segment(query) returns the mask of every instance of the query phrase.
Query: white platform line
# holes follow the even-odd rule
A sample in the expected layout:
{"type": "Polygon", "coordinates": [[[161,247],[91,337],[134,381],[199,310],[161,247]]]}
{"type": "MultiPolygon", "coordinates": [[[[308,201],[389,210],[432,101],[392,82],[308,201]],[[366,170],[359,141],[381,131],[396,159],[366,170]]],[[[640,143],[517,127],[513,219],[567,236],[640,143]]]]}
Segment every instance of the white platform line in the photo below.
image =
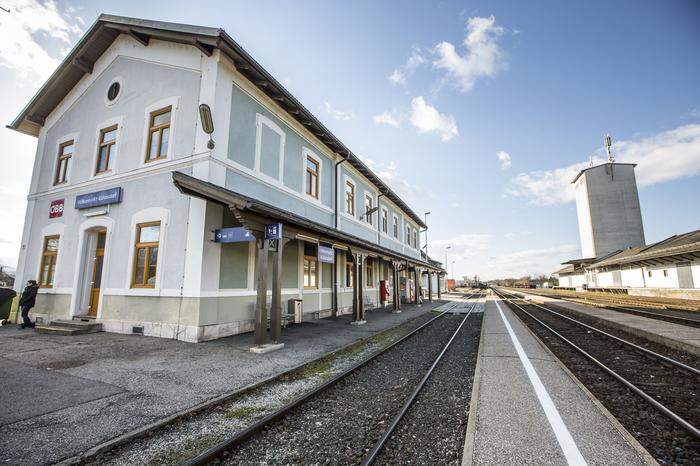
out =
{"type": "Polygon", "coordinates": [[[531,363],[518,339],[504,314],[500,306],[498,299],[495,300],[498,310],[523,366],[533,387],[539,402],[542,407],[564,455],[569,465],[585,465],[587,464],[553,402],[542,382],[531,363]]]}

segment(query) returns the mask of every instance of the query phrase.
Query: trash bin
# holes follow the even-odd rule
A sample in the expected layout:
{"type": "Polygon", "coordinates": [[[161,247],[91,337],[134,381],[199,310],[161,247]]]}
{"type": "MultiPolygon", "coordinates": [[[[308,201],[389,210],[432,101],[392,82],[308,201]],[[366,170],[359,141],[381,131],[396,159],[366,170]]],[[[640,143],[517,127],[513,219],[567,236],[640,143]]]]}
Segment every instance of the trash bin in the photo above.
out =
{"type": "Polygon", "coordinates": [[[15,291],[9,288],[0,288],[0,324],[5,325],[9,317],[12,305],[13,300],[17,294],[15,291]]]}

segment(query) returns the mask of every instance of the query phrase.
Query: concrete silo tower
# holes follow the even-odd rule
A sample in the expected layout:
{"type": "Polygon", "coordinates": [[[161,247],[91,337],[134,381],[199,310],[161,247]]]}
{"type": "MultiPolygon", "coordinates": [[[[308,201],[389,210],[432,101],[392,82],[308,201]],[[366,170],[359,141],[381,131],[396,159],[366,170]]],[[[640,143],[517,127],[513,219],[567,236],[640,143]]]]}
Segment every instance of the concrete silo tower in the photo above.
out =
{"type": "Polygon", "coordinates": [[[634,170],[635,163],[616,163],[612,153],[610,136],[606,135],[605,142],[608,158],[607,163],[583,169],[572,181],[575,190],[580,237],[583,258],[597,257],[615,251],[644,245],[645,241],[639,199],[634,170]]]}

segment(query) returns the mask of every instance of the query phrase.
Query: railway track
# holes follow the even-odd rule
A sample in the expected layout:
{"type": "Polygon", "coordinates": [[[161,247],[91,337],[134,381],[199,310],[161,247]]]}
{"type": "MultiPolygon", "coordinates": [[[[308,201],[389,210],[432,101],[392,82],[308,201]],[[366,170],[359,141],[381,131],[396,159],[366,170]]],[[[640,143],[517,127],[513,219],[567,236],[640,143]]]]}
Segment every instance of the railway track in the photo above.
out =
{"type": "Polygon", "coordinates": [[[536,290],[527,290],[527,292],[541,296],[555,298],[586,305],[600,307],[613,311],[632,314],[656,319],[693,327],[700,328],[700,313],[689,309],[670,308],[661,303],[655,304],[647,302],[628,300],[622,300],[611,297],[600,296],[588,297],[570,296],[561,294],[543,293],[536,290]]]}
{"type": "MultiPolygon", "coordinates": [[[[468,321],[479,301],[469,305],[465,315],[457,315],[461,303],[450,303],[436,316],[384,349],[335,376],[320,386],[300,396],[241,431],[187,461],[186,465],[202,465],[216,460],[225,463],[276,462],[305,462],[318,463],[327,460],[356,463],[372,464],[394,440],[393,434],[412,408],[436,370],[454,342],[464,335],[468,321]],[[293,456],[275,457],[274,449],[283,450],[280,454],[293,456]],[[328,429],[334,429],[339,435],[335,436],[328,429]],[[308,428],[314,432],[300,432],[308,428]],[[350,435],[348,440],[338,438],[350,435]],[[296,435],[299,440],[298,444],[293,440],[296,435]],[[396,384],[387,387],[387,382],[396,384]]],[[[463,297],[462,307],[468,298],[481,297],[482,292],[463,297]]],[[[478,332],[474,334],[478,344],[478,332]]]]}
{"type": "Polygon", "coordinates": [[[526,303],[518,295],[500,290],[495,293],[503,298],[513,311],[601,401],[660,463],[697,464],[700,460],[700,372],[697,359],[690,358],[690,363],[683,362],[666,350],[649,348],[601,330],[564,314],[535,303],[526,303]]]}

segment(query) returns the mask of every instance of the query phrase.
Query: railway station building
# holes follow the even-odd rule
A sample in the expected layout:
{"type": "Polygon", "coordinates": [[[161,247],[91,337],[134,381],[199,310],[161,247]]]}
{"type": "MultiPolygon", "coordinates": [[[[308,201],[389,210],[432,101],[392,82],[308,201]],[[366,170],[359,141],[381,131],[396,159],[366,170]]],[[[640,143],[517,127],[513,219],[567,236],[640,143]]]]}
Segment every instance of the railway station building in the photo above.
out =
{"type": "Polygon", "coordinates": [[[273,340],[278,340],[281,324],[352,312],[354,323],[363,323],[365,309],[384,307],[400,310],[401,304],[438,297],[444,269],[421,250],[421,232],[428,228],[419,216],[273,77],[222,29],[101,15],[9,127],[38,139],[17,273],[18,290],[30,278],[41,283],[34,314],[45,323],[77,317],[101,323],[107,332],[134,333],[197,342],[255,330],[256,345],[266,345],[268,324],[273,340]]]}

